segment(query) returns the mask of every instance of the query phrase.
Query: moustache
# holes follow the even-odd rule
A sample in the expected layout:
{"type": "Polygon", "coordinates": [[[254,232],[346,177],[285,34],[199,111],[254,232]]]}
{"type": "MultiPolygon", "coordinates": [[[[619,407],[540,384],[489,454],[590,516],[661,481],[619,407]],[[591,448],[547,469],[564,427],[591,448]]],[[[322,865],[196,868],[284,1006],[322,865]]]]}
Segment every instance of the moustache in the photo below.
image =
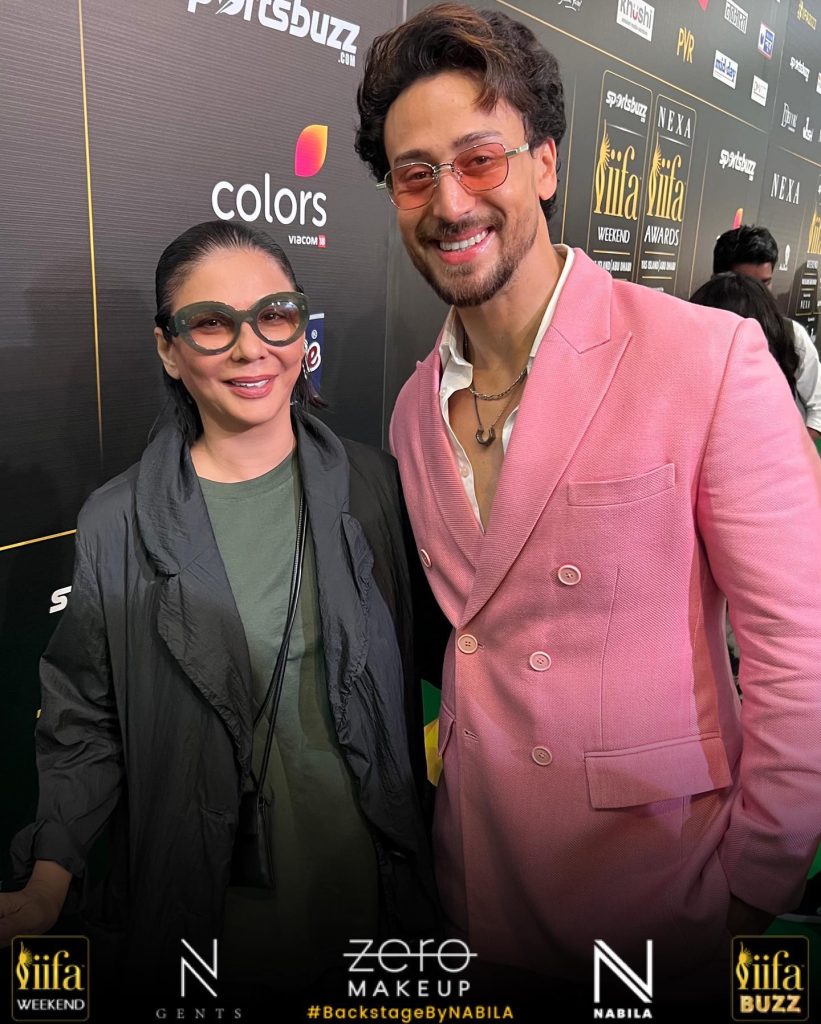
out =
{"type": "Polygon", "coordinates": [[[423,244],[431,242],[448,241],[454,238],[468,234],[476,234],[488,228],[498,231],[503,224],[504,219],[501,214],[494,213],[481,219],[473,218],[467,218],[454,222],[450,222],[437,218],[428,222],[422,222],[417,229],[416,234],[417,240],[423,244]]]}

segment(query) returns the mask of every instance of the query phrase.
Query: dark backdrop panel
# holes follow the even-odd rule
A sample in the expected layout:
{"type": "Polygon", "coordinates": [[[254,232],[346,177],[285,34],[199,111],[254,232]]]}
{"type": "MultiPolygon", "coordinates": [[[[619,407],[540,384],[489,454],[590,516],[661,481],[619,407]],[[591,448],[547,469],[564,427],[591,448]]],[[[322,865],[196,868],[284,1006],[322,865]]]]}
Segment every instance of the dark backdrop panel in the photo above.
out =
{"type": "Polygon", "coordinates": [[[78,18],[75,4],[0,4],[0,130],[3,178],[0,257],[0,301],[3,311],[0,333],[0,386],[1,392],[0,468],[3,478],[3,507],[0,516],[0,547],[73,527],[78,504],[98,480],[99,464],[94,334],[92,320],[91,283],[78,18]]]}

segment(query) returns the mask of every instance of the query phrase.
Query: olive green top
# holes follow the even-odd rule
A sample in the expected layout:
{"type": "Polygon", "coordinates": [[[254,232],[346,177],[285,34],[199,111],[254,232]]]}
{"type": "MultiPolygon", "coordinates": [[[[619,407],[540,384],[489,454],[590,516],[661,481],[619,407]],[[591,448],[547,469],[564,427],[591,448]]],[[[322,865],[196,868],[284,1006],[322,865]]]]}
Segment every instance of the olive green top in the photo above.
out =
{"type": "MultiPolygon", "coordinates": [[[[264,789],[271,803],[271,838],[276,880],[274,891],[234,887],[227,891],[225,925],[220,945],[220,979],[285,988],[309,984],[326,970],[347,965],[340,955],[350,939],[377,935],[378,889],[375,851],[356,798],[355,783],[342,756],[335,734],[327,693],[313,546],[309,529],[299,603],[291,637],[270,762],[264,789]]],[[[228,485],[200,479],[204,499],[246,637],[251,667],[254,714],[259,709],[270,683],[285,624],[293,562],[300,491],[298,463],[293,454],[263,477],[228,485]]],[[[257,778],[268,728],[267,715],[254,732],[252,763],[257,778]]]]}

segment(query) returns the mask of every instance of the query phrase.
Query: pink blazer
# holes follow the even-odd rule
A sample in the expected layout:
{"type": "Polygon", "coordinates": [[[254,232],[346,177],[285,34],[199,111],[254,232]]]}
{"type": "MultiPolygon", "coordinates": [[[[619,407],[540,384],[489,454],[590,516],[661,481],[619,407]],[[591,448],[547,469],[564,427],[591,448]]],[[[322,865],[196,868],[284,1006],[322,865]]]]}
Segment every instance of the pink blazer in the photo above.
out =
{"type": "Polygon", "coordinates": [[[454,628],[446,657],[440,725],[444,770],[437,797],[434,833],[440,891],[450,920],[481,956],[547,973],[588,978],[594,939],[605,939],[623,958],[655,939],[656,972],[680,975],[730,951],[725,924],[729,893],[776,914],[797,901],[821,831],[821,465],[757,324],[610,278],[577,249],[575,262],[533,366],[508,449],[487,531],[484,536],[466,499],[438,406],[438,344],[400,393],[390,430],[417,544],[435,594],[454,628]],[[725,594],[741,652],[742,711],[732,682],[725,640],[725,594]]]}

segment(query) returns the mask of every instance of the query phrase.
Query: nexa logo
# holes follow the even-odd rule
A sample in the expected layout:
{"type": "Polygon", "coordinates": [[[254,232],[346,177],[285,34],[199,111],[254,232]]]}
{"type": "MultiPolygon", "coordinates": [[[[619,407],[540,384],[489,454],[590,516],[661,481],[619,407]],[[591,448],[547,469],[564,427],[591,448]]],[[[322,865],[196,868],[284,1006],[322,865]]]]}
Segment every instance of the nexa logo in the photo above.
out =
{"type": "Polygon", "coordinates": [[[774,172],[771,189],[771,197],[794,205],[799,205],[800,199],[800,181],[797,181],[787,176],[774,172]]]}
{"type": "Polygon", "coordinates": [[[652,1012],[649,1006],[653,998],[653,940],[647,940],[646,945],[645,978],[640,977],[638,973],[616,954],[610,946],[602,940],[598,939],[594,942],[593,964],[594,968],[594,1004],[602,1004],[602,989],[601,978],[602,966],[606,967],[644,1006],[643,1008],[604,1008],[599,1005],[594,1006],[593,1019],[623,1019],[628,1016],[632,1019],[652,1019],[652,1012]]]}
{"type": "MultiPolygon", "coordinates": [[[[236,216],[247,222],[253,222],[262,216],[269,223],[277,222],[285,227],[294,224],[304,227],[310,224],[317,228],[323,227],[328,220],[324,204],[328,198],[324,192],[301,189],[297,192],[287,187],[282,187],[272,194],[271,174],[263,174],[262,188],[248,182],[236,188],[230,181],[219,181],[212,189],[212,208],[216,216],[224,220],[231,220],[236,216]]],[[[327,151],[328,127],[324,125],[309,125],[302,131],[296,144],[294,158],[294,174],[298,177],[311,177],[318,174],[325,162],[327,151]]],[[[315,243],[299,242],[324,247],[325,238],[322,234],[315,243]]]]}
{"type": "MultiPolygon", "coordinates": [[[[251,21],[255,8],[258,22],[263,26],[298,37],[310,37],[312,41],[349,55],[351,59],[343,59],[340,54],[340,63],[355,65],[356,41],[360,32],[360,26],[319,11],[310,9],[299,0],[217,0],[216,14],[241,15],[245,21],[251,21]]],[[[211,5],[212,0],[188,0],[187,9],[188,13],[196,13],[199,6],[211,5]]]]}

